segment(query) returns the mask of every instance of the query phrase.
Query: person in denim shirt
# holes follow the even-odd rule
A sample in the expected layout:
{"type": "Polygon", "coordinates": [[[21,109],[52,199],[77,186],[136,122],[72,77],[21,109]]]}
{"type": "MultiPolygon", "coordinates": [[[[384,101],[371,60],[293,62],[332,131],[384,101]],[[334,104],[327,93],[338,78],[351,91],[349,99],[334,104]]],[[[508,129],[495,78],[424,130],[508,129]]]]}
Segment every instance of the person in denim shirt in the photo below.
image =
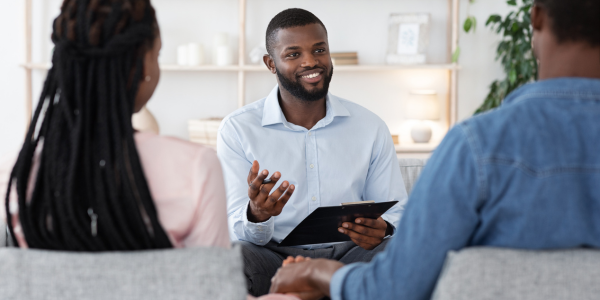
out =
{"type": "Polygon", "coordinates": [[[534,52],[539,61],[539,81],[522,87],[507,97],[499,109],[469,119],[452,128],[429,161],[413,191],[396,234],[385,249],[370,262],[344,266],[338,262],[319,259],[299,262],[281,268],[273,280],[271,292],[331,295],[331,299],[430,299],[448,251],[477,246],[529,249],[559,249],[583,247],[600,248],[600,117],[600,5],[600,1],[578,0],[536,0],[532,12],[534,52]]]}

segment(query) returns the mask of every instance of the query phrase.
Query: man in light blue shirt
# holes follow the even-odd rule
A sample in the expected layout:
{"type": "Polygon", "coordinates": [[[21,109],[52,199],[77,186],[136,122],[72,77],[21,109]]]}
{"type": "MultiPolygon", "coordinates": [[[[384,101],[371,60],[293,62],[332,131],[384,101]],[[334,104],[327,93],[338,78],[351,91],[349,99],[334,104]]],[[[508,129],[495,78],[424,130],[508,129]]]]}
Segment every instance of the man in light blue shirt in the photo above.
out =
{"type": "Polygon", "coordinates": [[[327,93],[333,71],[325,26],[310,12],[298,8],[280,12],[271,22],[267,31],[267,48],[270,54],[265,56],[265,64],[277,76],[278,84],[266,98],[244,107],[226,117],[219,130],[217,151],[223,167],[227,192],[230,237],[234,241],[242,241],[249,292],[256,296],[268,293],[271,278],[287,256],[296,255],[336,259],[347,263],[369,260],[385,247],[387,237],[392,235],[400,220],[407,197],[391,136],[384,122],[374,114],[359,105],[327,93]],[[379,219],[360,218],[334,229],[348,235],[354,242],[294,247],[276,247],[302,220],[319,207],[366,200],[399,202],[379,219]],[[263,183],[269,173],[272,169],[271,183],[263,183]]]}
{"type": "Polygon", "coordinates": [[[453,127],[432,156],[415,186],[398,230],[386,249],[370,262],[344,266],[336,261],[318,259],[284,266],[273,280],[272,292],[295,293],[320,291],[335,300],[403,299],[418,300],[430,299],[448,252],[475,246],[527,249],[566,249],[582,247],[600,248],[600,31],[600,1],[578,0],[536,0],[531,14],[534,52],[539,62],[539,82],[526,85],[511,93],[496,110],[473,117],[453,127]]]}

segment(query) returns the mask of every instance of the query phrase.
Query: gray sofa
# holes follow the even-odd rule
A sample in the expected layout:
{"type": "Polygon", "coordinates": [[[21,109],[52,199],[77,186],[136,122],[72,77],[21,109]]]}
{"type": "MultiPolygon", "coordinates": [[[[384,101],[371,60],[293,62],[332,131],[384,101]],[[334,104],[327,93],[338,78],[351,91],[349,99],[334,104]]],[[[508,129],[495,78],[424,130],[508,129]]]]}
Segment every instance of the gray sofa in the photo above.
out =
{"type": "MultiPolygon", "coordinates": [[[[205,248],[119,253],[103,253],[99,254],[40,251],[26,251],[0,248],[0,300],[72,299],[85,300],[116,299],[129,300],[212,299],[245,300],[245,281],[243,277],[240,251],[236,248],[230,250],[205,248]]],[[[433,296],[433,300],[465,300],[478,299],[489,300],[512,299],[600,299],[600,285],[596,282],[600,276],[600,252],[591,250],[549,251],[530,251],[484,248],[473,248],[449,254],[433,296]]],[[[400,166],[405,185],[409,195],[426,161],[417,159],[401,159],[400,166]]]]}

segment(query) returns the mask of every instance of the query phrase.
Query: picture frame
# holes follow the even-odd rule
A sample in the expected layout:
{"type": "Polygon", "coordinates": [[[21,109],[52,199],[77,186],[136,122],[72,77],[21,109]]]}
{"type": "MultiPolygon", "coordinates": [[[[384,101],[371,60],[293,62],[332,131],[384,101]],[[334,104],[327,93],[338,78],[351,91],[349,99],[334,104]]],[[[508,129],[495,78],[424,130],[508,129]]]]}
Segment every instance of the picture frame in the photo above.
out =
{"type": "Polygon", "coordinates": [[[425,64],[427,60],[426,55],[428,45],[428,41],[430,18],[430,14],[426,13],[394,13],[390,15],[389,24],[389,28],[388,47],[386,57],[386,64],[425,64]]]}

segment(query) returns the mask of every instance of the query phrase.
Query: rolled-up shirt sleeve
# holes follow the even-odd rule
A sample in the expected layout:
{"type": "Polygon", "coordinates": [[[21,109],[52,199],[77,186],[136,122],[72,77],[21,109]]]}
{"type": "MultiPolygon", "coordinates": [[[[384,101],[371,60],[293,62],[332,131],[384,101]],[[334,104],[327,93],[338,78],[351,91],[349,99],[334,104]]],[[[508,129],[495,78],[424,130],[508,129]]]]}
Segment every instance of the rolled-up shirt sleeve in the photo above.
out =
{"type": "Polygon", "coordinates": [[[219,129],[217,141],[217,154],[221,162],[223,169],[227,198],[227,209],[230,239],[233,241],[247,241],[259,245],[265,245],[271,240],[274,229],[274,222],[273,218],[261,223],[254,223],[249,221],[247,217],[247,211],[249,202],[247,177],[252,165],[252,161],[247,158],[241,143],[235,130],[229,121],[225,120],[219,129]]]}

